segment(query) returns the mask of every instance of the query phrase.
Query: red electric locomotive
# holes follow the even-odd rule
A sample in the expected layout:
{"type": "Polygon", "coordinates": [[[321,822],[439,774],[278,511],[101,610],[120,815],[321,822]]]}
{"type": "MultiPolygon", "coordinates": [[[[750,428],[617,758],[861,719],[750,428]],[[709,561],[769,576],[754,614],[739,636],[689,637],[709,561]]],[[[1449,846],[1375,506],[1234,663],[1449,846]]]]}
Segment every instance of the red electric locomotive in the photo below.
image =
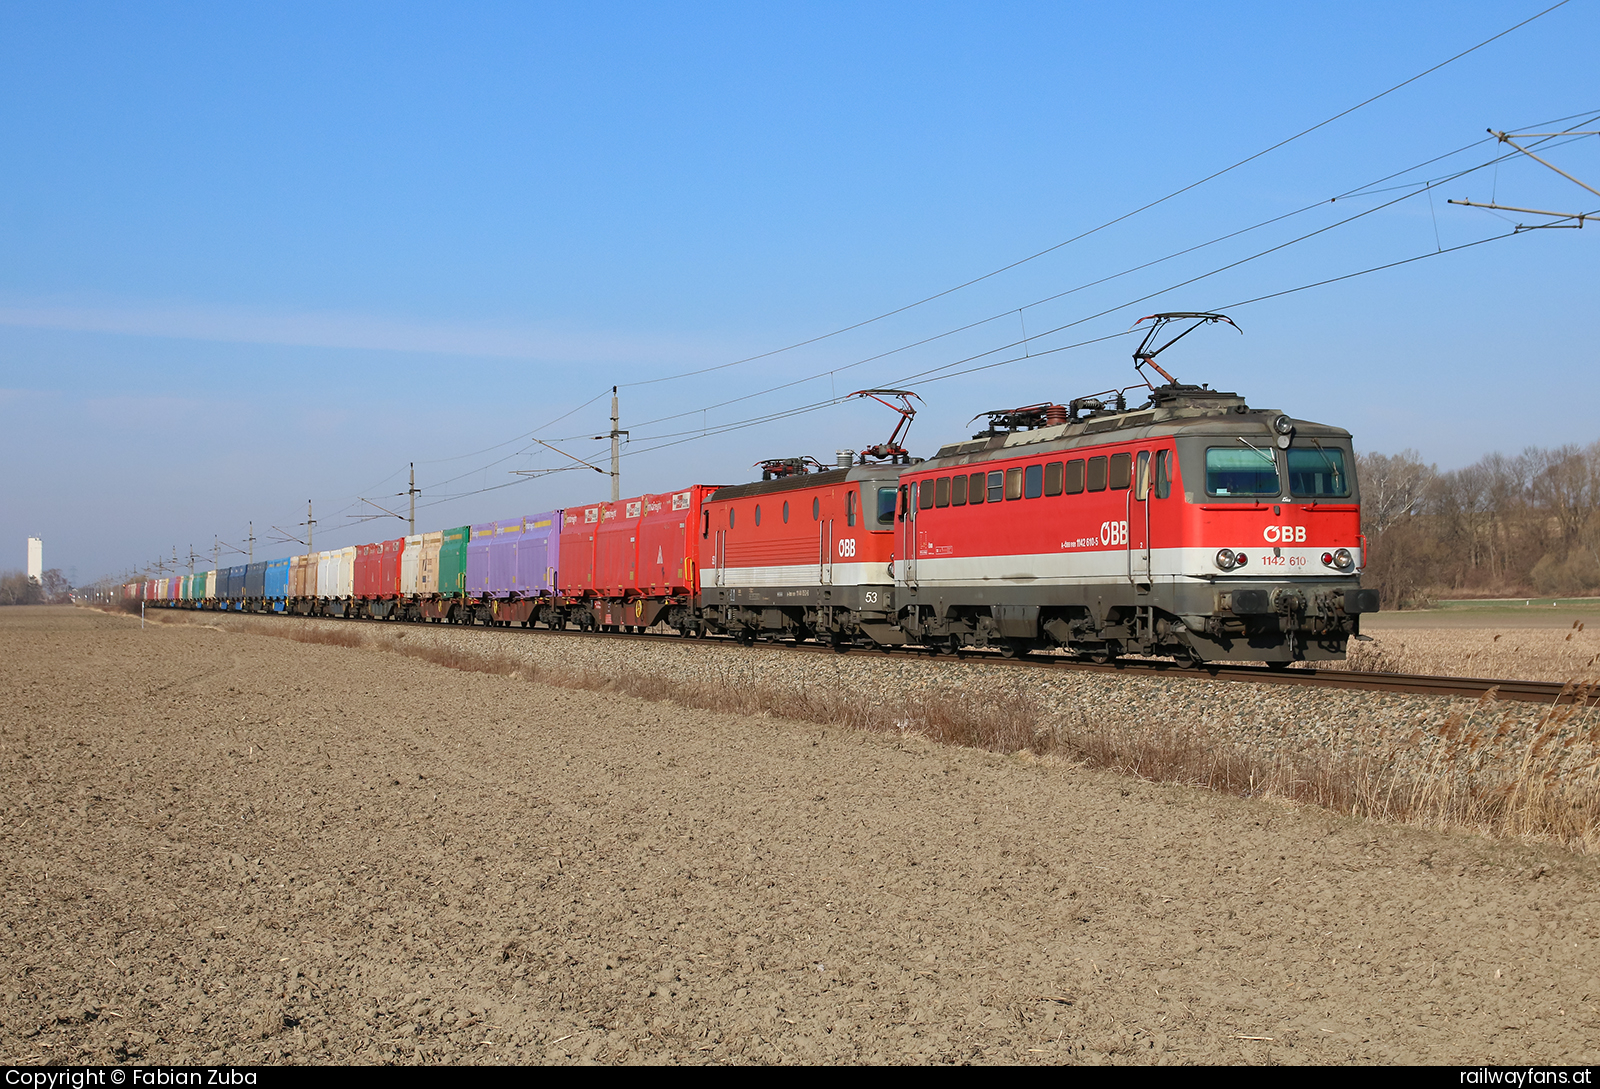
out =
{"type": "MultiPolygon", "coordinates": [[[[942,647],[997,646],[1008,653],[1054,645],[1104,660],[1125,653],[1171,655],[1190,660],[1258,660],[1276,666],[1342,657],[1363,613],[1377,610],[1377,592],[1361,589],[1362,539],[1350,433],[1342,429],[1291,418],[1279,411],[1250,408],[1239,395],[1178,383],[1162,370],[1166,385],[1150,386],[1148,402],[1130,411],[1123,390],[1108,400],[1096,397],[989,413],[989,429],[904,472],[898,516],[896,601],[900,626],[912,641],[942,647]]],[[[1150,335],[1170,320],[1227,321],[1217,314],[1159,315],[1150,335]]],[[[1141,368],[1158,353],[1140,351],[1141,368]]]]}
{"type": "Polygon", "coordinates": [[[699,534],[704,566],[700,615],[708,627],[749,639],[759,634],[796,639],[823,638],[842,645],[864,636],[880,642],[904,642],[894,623],[892,563],[899,467],[893,464],[856,464],[852,451],[840,451],[837,468],[810,473],[803,458],[766,463],[763,482],[718,489],[705,504],[699,534]]]}

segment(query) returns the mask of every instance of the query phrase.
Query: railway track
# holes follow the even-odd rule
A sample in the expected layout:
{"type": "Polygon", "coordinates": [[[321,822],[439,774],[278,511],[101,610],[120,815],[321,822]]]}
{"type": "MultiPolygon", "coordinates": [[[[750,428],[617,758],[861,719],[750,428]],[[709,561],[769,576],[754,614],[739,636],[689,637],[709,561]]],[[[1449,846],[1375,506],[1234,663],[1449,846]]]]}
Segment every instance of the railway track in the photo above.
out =
{"type": "MultiPolygon", "coordinates": [[[[1271,685],[1291,685],[1477,699],[1492,693],[1495,700],[1543,703],[1551,705],[1600,702],[1600,682],[1579,683],[1385,673],[1308,667],[1277,670],[1255,665],[1227,664],[1193,665],[1171,661],[1130,658],[1101,663],[1056,654],[1036,653],[1009,658],[992,651],[970,650],[954,654],[939,653],[923,648],[857,648],[850,653],[903,655],[971,662],[1014,668],[1139,675],[1271,685]]],[[[719,636],[688,640],[676,634],[561,631],[511,627],[485,629],[586,640],[664,641],[709,647],[735,644],[735,639],[719,636]]],[[[757,641],[752,647],[778,653],[836,653],[829,644],[757,641]]],[[[339,620],[355,624],[386,626],[394,622],[359,618],[286,616],[282,614],[239,613],[243,616],[339,620]]]]}

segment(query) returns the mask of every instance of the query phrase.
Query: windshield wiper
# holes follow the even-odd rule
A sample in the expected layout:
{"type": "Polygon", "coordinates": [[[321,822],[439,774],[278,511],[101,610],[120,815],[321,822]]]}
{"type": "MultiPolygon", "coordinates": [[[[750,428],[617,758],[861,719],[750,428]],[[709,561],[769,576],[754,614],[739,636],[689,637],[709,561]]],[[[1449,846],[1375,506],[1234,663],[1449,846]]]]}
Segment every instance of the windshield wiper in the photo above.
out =
{"type": "Polygon", "coordinates": [[[1242,436],[1235,436],[1238,440],[1257,453],[1276,468],[1275,458],[1271,455],[1252,444],[1242,436]]]}

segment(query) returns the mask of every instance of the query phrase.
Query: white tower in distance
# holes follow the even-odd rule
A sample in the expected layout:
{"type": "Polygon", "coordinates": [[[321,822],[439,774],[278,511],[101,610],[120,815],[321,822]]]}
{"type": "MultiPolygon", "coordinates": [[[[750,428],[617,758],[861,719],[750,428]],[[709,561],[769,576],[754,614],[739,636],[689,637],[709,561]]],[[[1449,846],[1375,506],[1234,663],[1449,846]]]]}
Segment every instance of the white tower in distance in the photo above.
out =
{"type": "Polygon", "coordinates": [[[42,539],[37,537],[29,537],[27,544],[27,576],[36,581],[41,579],[43,570],[42,561],[42,539]]]}

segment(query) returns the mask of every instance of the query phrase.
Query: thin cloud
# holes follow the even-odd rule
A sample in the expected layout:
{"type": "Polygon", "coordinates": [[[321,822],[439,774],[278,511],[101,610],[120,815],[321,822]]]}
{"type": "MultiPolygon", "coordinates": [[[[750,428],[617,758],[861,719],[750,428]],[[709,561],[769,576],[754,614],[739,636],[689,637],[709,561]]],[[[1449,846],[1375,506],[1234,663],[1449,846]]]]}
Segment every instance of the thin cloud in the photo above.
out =
{"type": "Polygon", "coordinates": [[[668,337],[633,337],[455,323],[433,323],[350,313],[270,311],[224,307],[86,305],[11,301],[0,304],[0,326],[236,343],[408,352],[508,359],[535,362],[658,364],[681,365],[714,361],[732,355],[727,348],[688,343],[668,337]]]}

